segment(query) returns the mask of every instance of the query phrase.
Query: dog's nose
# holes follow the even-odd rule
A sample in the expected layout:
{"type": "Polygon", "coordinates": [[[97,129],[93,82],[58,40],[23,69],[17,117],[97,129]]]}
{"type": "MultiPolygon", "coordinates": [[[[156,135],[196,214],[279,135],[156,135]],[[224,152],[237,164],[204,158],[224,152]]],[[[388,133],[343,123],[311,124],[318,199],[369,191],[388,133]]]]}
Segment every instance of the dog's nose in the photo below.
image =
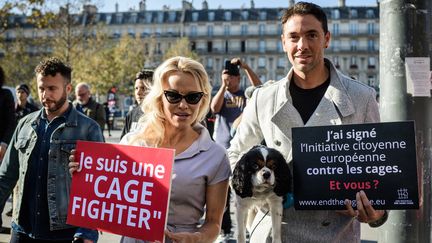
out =
{"type": "Polygon", "coordinates": [[[270,178],[271,174],[269,171],[267,171],[263,173],[263,178],[266,179],[270,178]]]}

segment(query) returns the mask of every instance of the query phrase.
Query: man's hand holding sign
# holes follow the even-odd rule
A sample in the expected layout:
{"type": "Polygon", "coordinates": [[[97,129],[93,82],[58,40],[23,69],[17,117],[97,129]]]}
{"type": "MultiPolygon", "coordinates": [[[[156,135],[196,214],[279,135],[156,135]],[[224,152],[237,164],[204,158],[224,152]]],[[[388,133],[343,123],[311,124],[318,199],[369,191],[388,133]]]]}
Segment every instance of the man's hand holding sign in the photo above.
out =
{"type": "Polygon", "coordinates": [[[174,150],[87,142],[78,141],[76,154],[70,161],[77,161],[69,163],[70,171],[73,175],[67,223],[129,236],[152,241],[163,241],[166,222],[171,179],[172,164],[174,159],[174,150]]]}
{"type": "Polygon", "coordinates": [[[373,226],[387,217],[387,213],[382,209],[414,209],[419,208],[414,130],[414,122],[394,122],[385,123],[293,128],[293,155],[295,208],[301,210],[326,210],[330,209],[341,210],[348,209],[343,212],[356,218],[360,221],[369,223],[373,226]]]}

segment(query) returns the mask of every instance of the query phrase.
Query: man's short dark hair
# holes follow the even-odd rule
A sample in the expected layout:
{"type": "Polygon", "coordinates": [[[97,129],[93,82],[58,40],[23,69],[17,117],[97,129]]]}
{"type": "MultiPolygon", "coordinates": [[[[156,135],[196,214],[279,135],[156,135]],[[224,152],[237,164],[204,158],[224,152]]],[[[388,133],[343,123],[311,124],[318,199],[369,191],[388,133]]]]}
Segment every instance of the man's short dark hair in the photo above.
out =
{"type": "Polygon", "coordinates": [[[48,76],[48,75],[52,76],[56,76],[57,73],[60,73],[66,80],[67,84],[71,83],[71,75],[72,69],[58,58],[54,57],[51,57],[40,62],[35,69],[35,73],[37,74],[41,74],[43,76],[48,76]]]}
{"type": "Polygon", "coordinates": [[[147,81],[151,83],[152,83],[153,79],[153,78],[154,71],[153,70],[145,69],[143,70],[142,70],[136,74],[135,79],[136,80],[140,80],[147,81]]]}
{"type": "Polygon", "coordinates": [[[328,28],[327,17],[325,13],[321,7],[315,4],[307,2],[298,2],[283,12],[281,19],[281,21],[282,25],[286,23],[292,16],[297,15],[313,15],[321,24],[325,34],[328,32],[328,28]]]}

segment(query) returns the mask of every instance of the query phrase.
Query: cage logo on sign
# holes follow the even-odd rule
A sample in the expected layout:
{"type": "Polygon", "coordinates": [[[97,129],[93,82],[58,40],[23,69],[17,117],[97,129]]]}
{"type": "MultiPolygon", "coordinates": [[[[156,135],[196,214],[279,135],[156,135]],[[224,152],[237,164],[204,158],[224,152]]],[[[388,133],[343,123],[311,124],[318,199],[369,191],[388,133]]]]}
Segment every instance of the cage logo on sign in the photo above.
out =
{"type": "Polygon", "coordinates": [[[409,197],[408,189],[404,188],[401,188],[397,190],[398,198],[394,203],[396,205],[412,205],[413,203],[413,202],[409,197]]]}
{"type": "Polygon", "coordinates": [[[408,199],[408,189],[404,188],[400,188],[400,190],[399,188],[397,192],[398,194],[398,199],[402,200],[404,199],[408,199]]]}

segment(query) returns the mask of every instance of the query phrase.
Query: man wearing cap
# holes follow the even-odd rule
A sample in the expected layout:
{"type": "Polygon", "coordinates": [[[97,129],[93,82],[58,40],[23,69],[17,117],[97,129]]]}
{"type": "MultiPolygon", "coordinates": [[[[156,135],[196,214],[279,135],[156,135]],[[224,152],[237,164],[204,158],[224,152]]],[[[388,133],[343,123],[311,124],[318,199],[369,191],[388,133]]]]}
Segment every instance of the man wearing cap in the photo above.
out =
{"type": "Polygon", "coordinates": [[[21,84],[17,86],[16,86],[17,106],[16,104],[15,113],[17,121],[18,121],[23,117],[30,113],[38,110],[38,108],[29,102],[28,103],[28,98],[30,94],[30,90],[28,86],[25,84],[21,84]]]}
{"type": "MultiPolygon", "coordinates": [[[[221,85],[218,91],[211,101],[211,110],[216,116],[213,138],[215,142],[227,148],[229,147],[232,137],[230,132],[233,124],[237,117],[241,115],[246,104],[246,98],[243,90],[240,89],[240,76],[239,67],[243,68],[247,75],[252,85],[255,86],[262,84],[257,76],[246,63],[242,62],[240,58],[234,58],[231,60],[225,62],[225,66],[222,72],[221,85]]],[[[231,223],[229,205],[229,194],[228,192],[227,208],[224,214],[222,224],[222,230],[226,237],[231,233],[231,223]]]]}

